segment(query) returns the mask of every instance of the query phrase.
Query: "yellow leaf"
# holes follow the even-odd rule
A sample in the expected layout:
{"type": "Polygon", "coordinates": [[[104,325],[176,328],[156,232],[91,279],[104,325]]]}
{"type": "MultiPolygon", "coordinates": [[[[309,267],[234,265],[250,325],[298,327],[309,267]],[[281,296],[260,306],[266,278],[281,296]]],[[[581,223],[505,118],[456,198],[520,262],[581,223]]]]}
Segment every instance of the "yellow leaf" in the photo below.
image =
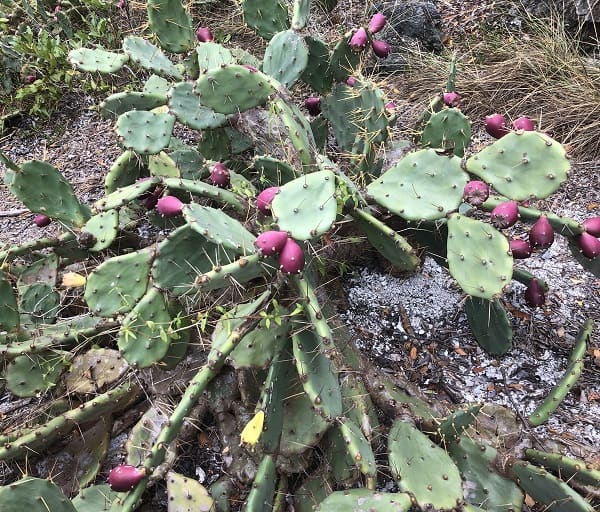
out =
{"type": "Polygon", "coordinates": [[[241,434],[241,444],[246,444],[250,446],[250,447],[254,447],[258,441],[263,429],[265,413],[260,409],[254,416],[246,425],[243,430],[241,434]]]}
{"type": "Polygon", "coordinates": [[[65,287],[74,288],[83,287],[86,283],[86,277],[77,273],[73,272],[68,272],[64,274],[63,273],[62,284],[65,287]]]}

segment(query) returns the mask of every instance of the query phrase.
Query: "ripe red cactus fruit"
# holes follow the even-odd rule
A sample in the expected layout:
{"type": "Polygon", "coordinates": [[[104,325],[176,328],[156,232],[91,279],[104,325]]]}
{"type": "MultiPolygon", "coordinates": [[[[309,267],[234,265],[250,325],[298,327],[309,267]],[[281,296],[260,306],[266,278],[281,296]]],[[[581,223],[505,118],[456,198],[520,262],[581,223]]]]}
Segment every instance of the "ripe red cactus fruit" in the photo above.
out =
{"type": "Polygon", "coordinates": [[[25,76],[23,80],[25,84],[31,84],[36,81],[37,77],[35,73],[31,73],[26,76],[25,76]]]}
{"type": "Polygon", "coordinates": [[[209,28],[207,27],[199,27],[196,31],[196,36],[199,42],[209,42],[213,41],[213,36],[209,28]]]}
{"type": "Polygon", "coordinates": [[[300,273],[304,267],[305,259],[303,251],[301,247],[297,242],[290,238],[289,237],[279,255],[278,262],[280,270],[286,273],[291,274],[300,273]]]}
{"type": "Polygon", "coordinates": [[[390,101],[385,104],[385,109],[391,112],[393,112],[396,110],[397,106],[393,101],[390,101]]]}
{"type": "Polygon", "coordinates": [[[288,238],[287,232],[281,231],[267,231],[262,233],[256,238],[255,243],[256,247],[259,249],[259,253],[264,256],[274,256],[279,254],[283,250],[288,238]]]}
{"type": "Polygon", "coordinates": [[[589,234],[595,237],[600,237],[600,217],[593,217],[585,220],[583,223],[584,230],[589,234]]]}
{"type": "Polygon", "coordinates": [[[321,98],[314,96],[305,99],[305,106],[310,115],[315,116],[319,115],[321,112],[321,98]]]}
{"type": "Polygon", "coordinates": [[[221,188],[224,188],[228,186],[230,182],[230,173],[226,166],[224,166],[221,162],[217,162],[213,168],[210,175],[210,179],[212,184],[221,188]]]}
{"type": "Polygon", "coordinates": [[[497,139],[501,138],[509,132],[509,131],[506,125],[506,118],[502,114],[496,113],[485,118],[485,122],[484,127],[488,134],[497,139]]]}
{"type": "Polygon", "coordinates": [[[461,96],[456,92],[452,91],[454,92],[445,92],[443,95],[443,103],[449,107],[457,107],[460,103],[461,96]]]}
{"type": "Polygon", "coordinates": [[[516,119],[512,122],[512,125],[515,130],[534,131],[535,127],[533,122],[529,117],[523,116],[516,119]]]}
{"type": "Polygon", "coordinates": [[[577,241],[583,255],[590,259],[595,259],[600,253],[600,240],[587,232],[583,232],[578,238],[577,241]]]}
{"type": "Polygon", "coordinates": [[[489,195],[489,188],[488,184],[482,181],[476,180],[472,180],[465,185],[463,193],[463,199],[470,204],[476,206],[480,206],[488,199],[489,195]]]}
{"type": "Polygon", "coordinates": [[[391,47],[388,43],[382,40],[372,40],[372,47],[373,51],[377,57],[382,58],[387,58],[391,51],[391,47]]]}
{"type": "Polygon", "coordinates": [[[246,64],[244,64],[243,67],[244,67],[250,71],[251,73],[256,72],[258,72],[258,69],[256,67],[246,64]]]}
{"type": "Polygon", "coordinates": [[[108,482],[112,490],[118,492],[126,492],[132,490],[142,479],[145,475],[145,470],[129,465],[124,464],[124,465],[115,466],[109,473],[108,478],[108,482]]]}
{"type": "Polygon", "coordinates": [[[265,215],[271,215],[271,204],[276,194],[280,192],[280,188],[275,186],[263,190],[256,198],[256,206],[259,211],[265,215]]]}
{"type": "Polygon", "coordinates": [[[525,292],[525,298],[528,305],[532,307],[540,307],[544,305],[545,301],[545,294],[543,289],[539,282],[537,278],[533,278],[529,283],[525,292]]]}
{"type": "Polygon", "coordinates": [[[377,33],[382,30],[385,25],[386,21],[386,16],[381,13],[375,13],[372,17],[368,25],[368,30],[373,34],[377,33]]]}
{"type": "Polygon", "coordinates": [[[518,209],[518,203],[515,201],[508,201],[498,205],[492,210],[491,219],[492,224],[498,228],[502,229],[507,228],[515,224],[518,219],[519,214],[518,209]]]}
{"type": "Polygon", "coordinates": [[[47,226],[51,223],[51,219],[47,215],[41,214],[36,214],[34,218],[34,224],[38,227],[43,227],[47,226]]]}
{"type": "Polygon", "coordinates": [[[361,26],[353,35],[350,40],[349,44],[352,49],[356,51],[360,51],[364,49],[367,44],[368,38],[366,30],[361,26]]]}
{"type": "Polygon", "coordinates": [[[532,252],[532,248],[529,242],[522,240],[518,239],[514,239],[509,241],[509,247],[514,259],[525,259],[531,256],[532,252]]]}
{"type": "Polygon", "coordinates": [[[183,204],[177,197],[168,195],[160,198],[157,202],[156,208],[158,212],[162,215],[166,217],[172,217],[177,216],[181,214],[183,208],[183,204]]]}
{"type": "Polygon", "coordinates": [[[545,215],[542,215],[532,226],[529,232],[529,241],[532,246],[538,248],[548,248],[554,241],[554,230],[548,219],[545,215]]]}
{"type": "Polygon", "coordinates": [[[346,84],[351,87],[354,87],[356,83],[356,78],[352,76],[349,76],[346,80],[346,84]]]}

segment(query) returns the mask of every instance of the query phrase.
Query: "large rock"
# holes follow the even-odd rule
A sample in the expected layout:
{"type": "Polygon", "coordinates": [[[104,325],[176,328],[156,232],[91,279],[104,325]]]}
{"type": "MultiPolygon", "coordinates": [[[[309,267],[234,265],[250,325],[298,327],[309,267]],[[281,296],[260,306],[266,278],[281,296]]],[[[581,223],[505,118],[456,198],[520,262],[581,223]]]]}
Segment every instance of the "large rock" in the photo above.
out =
{"type": "Polygon", "coordinates": [[[517,4],[523,7],[527,12],[536,17],[548,17],[557,12],[562,18],[567,31],[573,35],[578,34],[582,29],[585,33],[587,29],[593,29],[593,25],[600,25],[600,1],[596,0],[518,0],[517,4]]]}

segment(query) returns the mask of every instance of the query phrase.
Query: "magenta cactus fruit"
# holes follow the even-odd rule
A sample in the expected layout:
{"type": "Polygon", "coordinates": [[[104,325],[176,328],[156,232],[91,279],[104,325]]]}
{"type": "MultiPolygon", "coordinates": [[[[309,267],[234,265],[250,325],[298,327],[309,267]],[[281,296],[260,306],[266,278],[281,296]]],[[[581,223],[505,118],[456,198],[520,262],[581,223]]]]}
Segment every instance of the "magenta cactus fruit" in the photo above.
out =
{"type": "Polygon", "coordinates": [[[230,182],[230,175],[229,171],[226,166],[221,163],[222,162],[217,162],[214,166],[212,170],[210,175],[210,179],[212,184],[221,188],[224,188],[228,186],[230,182]]]}
{"type": "Polygon", "coordinates": [[[258,72],[258,69],[252,65],[244,64],[243,66],[251,72],[258,72]]]}
{"type": "Polygon", "coordinates": [[[271,207],[270,207],[275,195],[279,193],[280,188],[275,186],[263,190],[256,198],[256,206],[259,211],[265,215],[271,215],[271,207]]]}
{"type": "Polygon", "coordinates": [[[132,490],[142,479],[145,475],[145,469],[139,469],[134,466],[124,464],[112,468],[108,476],[108,482],[112,490],[116,492],[126,492],[132,490]]]}
{"type": "Polygon", "coordinates": [[[583,223],[584,230],[589,234],[595,237],[600,237],[600,217],[591,217],[593,218],[586,219],[583,223]]]}
{"type": "Polygon", "coordinates": [[[180,215],[182,211],[183,207],[183,203],[177,197],[168,195],[162,197],[157,201],[156,208],[158,212],[162,215],[166,217],[172,217],[180,215]]]}
{"type": "Polygon", "coordinates": [[[583,232],[578,238],[578,244],[580,248],[583,255],[589,259],[593,259],[600,255],[600,240],[587,232],[583,232]]]}
{"type": "Polygon", "coordinates": [[[491,221],[493,225],[500,229],[507,228],[515,224],[518,219],[519,214],[518,209],[518,203],[515,201],[508,201],[498,205],[492,210],[491,217],[491,221]]]}
{"type": "Polygon", "coordinates": [[[457,107],[460,103],[461,96],[456,92],[452,91],[453,92],[445,92],[443,95],[443,103],[449,107],[457,107]]]}
{"type": "Polygon", "coordinates": [[[51,219],[47,215],[41,214],[36,214],[34,218],[34,224],[38,227],[43,227],[47,226],[51,223],[51,219]]]}
{"type": "Polygon", "coordinates": [[[396,110],[397,106],[393,101],[390,101],[385,104],[385,109],[391,112],[393,112],[396,110]]]}
{"type": "Polygon", "coordinates": [[[544,291],[537,278],[533,278],[529,283],[525,292],[525,297],[527,304],[533,307],[538,307],[542,306],[545,302],[545,295],[544,291]]]}
{"type": "Polygon", "coordinates": [[[377,33],[382,30],[385,25],[386,21],[386,16],[381,13],[375,13],[372,17],[368,25],[368,30],[373,34],[377,33]]]}
{"type": "Polygon", "coordinates": [[[372,40],[372,47],[373,51],[377,57],[382,58],[386,58],[390,53],[391,49],[390,45],[386,42],[382,40],[372,40]]]}
{"type": "Polygon", "coordinates": [[[529,242],[522,240],[518,239],[514,239],[509,241],[509,247],[514,259],[525,259],[531,256],[532,252],[532,248],[529,242]]]}
{"type": "Polygon", "coordinates": [[[196,36],[199,42],[209,42],[213,41],[213,36],[209,28],[207,27],[199,27],[196,31],[196,36]]]}
{"type": "Polygon", "coordinates": [[[279,255],[278,262],[280,270],[286,273],[292,274],[299,273],[304,268],[305,260],[304,254],[302,248],[297,242],[290,238],[289,237],[279,255]]]}
{"type": "Polygon", "coordinates": [[[529,232],[529,242],[533,247],[542,248],[548,248],[554,241],[554,230],[548,219],[545,215],[541,215],[539,219],[534,223],[529,232]]]}
{"type": "Polygon", "coordinates": [[[463,197],[465,201],[472,205],[476,206],[480,206],[488,199],[489,195],[489,188],[488,184],[482,181],[476,180],[472,180],[465,185],[463,193],[463,197]]]}
{"type": "Polygon", "coordinates": [[[256,247],[259,249],[259,253],[264,256],[274,256],[279,254],[286,244],[288,237],[287,232],[281,231],[267,231],[262,233],[256,238],[255,243],[256,247]]]}
{"type": "Polygon", "coordinates": [[[367,43],[368,38],[366,30],[362,27],[356,30],[356,31],[351,38],[349,43],[352,49],[356,51],[360,51],[364,49],[367,43]]]}
{"type": "Polygon", "coordinates": [[[355,87],[354,86],[356,83],[356,78],[352,76],[349,76],[346,80],[346,84],[351,87],[355,87]]]}
{"type": "Polygon", "coordinates": [[[25,76],[23,80],[25,84],[31,84],[36,81],[37,78],[36,75],[37,74],[31,73],[26,76],[25,76]]]}
{"type": "Polygon", "coordinates": [[[497,139],[502,137],[507,134],[509,130],[506,125],[506,118],[502,114],[496,113],[485,118],[485,122],[484,126],[488,134],[497,139]]]}
{"type": "Polygon", "coordinates": [[[515,130],[534,131],[535,129],[533,121],[529,117],[523,116],[516,119],[512,122],[512,125],[515,130]]]}
{"type": "Polygon", "coordinates": [[[305,106],[308,111],[310,115],[315,116],[319,115],[321,112],[321,98],[314,96],[308,97],[305,101],[305,106]]]}

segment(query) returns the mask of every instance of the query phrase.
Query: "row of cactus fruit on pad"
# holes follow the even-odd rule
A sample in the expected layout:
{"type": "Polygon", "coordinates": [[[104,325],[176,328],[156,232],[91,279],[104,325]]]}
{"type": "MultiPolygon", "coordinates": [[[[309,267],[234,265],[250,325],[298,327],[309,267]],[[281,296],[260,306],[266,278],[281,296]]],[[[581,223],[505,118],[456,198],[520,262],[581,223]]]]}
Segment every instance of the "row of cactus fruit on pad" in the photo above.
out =
{"type": "MultiPolygon", "coordinates": [[[[377,13],[367,26],[347,32],[331,47],[305,31],[311,5],[305,0],[295,0],[290,19],[286,5],[276,0],[242,1],[246,23],[269,42],[262,60],[247,51],[216,43],[207,27],[194,31],[189,13],[177,0],[152,0],[147,3],[152,40],[128,35],[120,53],[81,48],[69,54],[74,65],[87,72],[114,73],[127,64],[150,72],[142,90],[112,94],[99,105],[102,115],[115,119],[115,132],[123,149],[105,177],[105,195],[90,206],[79,201],[72,186],[53,165],[40,161],[14,162],[0,152],[7,187],[35,214],[36,225],[61,224],[62,234],[0,249],[0,344],[6,388],[17,397],[47,396],[52,406],[0,435],[0,460],[11,461],[62,454],[74,440],[85,443],[69,484],[27,475],[0,488],[0,511],[132,511],[141,506],[150,487],[166,488],[168,511],[201,510],[285,510],[290,499],[296,511],[524,510],[525,494],[553,512],[594,510],[588,497],[600,494],[600,472],[583,461],[560,454],[560,441],[541,445],[523,429],[514,414],[503,407],[478,404],[458,408],[427,396],[401,375],[385,375],[360,354],[332,308],[320,278],[322,247],[334,251],[337,241],[365,240],[398,270],[417,271],[425,251],[447,268],[466,295],[465,310],[475,337],[486,351],[500,355],[511,349],[512,327],[502,296],[513,280],[526,284],[529,305],[542,306],[548,285],[514,264],[516,260],[548,247],[556,233],[568,238],[574,257],[589,271],[599,276],[600,218],[580,222],[534,208],[530,202],[550,196],[567,178],[569,159],[560,143],[530,127],[505,128],[496,141],[477,153],[470,152],[471,123],[461,111],[452,80],[419,119],[416,149],[391,164],[382,155],[396,143],[391,136],[396,109],[378,86],[360,74],[368,45],[383,59],[390,50],[374,37],[385,25],[385,17],[377,13]],[[177,470],[178,456],[191,449],[201,450],[194,432],[205,416],[215,421],[229,456],[224,473],[208,488],[177,470]],[[128,434],[125,460],[108,473],[102,469],[116,417],[135,407],[146,407],[128,434]],[[173,134],[177,122],[198,133],[198,144],[185,143],[173,134]],[[298,81],[316,92],[302,105],[295,104],[292,89],[298,81]],[[154,241],[141,236],[152,224],[167,234],[154,241]],[[532,224],[525,239],[510,226],[532,224]],[[382,492],[384,478],[394,482],[394,492],[382,492]],[[390,424],[379,422],[382,413],[393,419],[390,424]]],[[[579,378],[593,326],[589,320],[580,329],[563,377],[528,419],[532,427],[546,421],[579,378]]]]}

